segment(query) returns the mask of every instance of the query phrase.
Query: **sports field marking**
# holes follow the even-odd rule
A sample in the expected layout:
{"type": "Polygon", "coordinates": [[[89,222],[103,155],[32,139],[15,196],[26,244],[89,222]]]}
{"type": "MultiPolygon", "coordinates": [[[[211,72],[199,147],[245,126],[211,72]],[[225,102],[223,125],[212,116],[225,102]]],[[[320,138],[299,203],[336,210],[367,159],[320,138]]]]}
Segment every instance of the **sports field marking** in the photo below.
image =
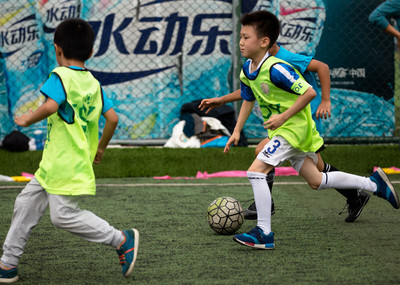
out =
{"type": "MultiPolygon", "coordinates": [[[[248,186],[251,184],[249,183],[203,183],[199,182],[201,183],[154,183],[132,184],[98,184],[97,187],[117,187],[121,186],[132,187],[146,187],[151,186],[149,187],[171,186],[175,187],[194,186],[248,186]]],[[[299,185],[306,184],[305,182],[275,182],[274,185],[299,185]]]]}
{"type": "MultiPolygon", "coordinates": [[[[200,183],[140,183],[134,184],[130,183],[128,184],[97,184],[96,187],[161,187],[174,187],[197,186],[250,186],[250,183],[204,183],[198,182],[200,183]]],[[[306,185],[306,182],[275,182],[274,185],[306,185]]],[[[26,185],[11,185],[9,186],[0,186],[0,189],[22,189],[26,185]]],[[[392,184],[400,184],[400,181],[391,181],[392,184]]]]}

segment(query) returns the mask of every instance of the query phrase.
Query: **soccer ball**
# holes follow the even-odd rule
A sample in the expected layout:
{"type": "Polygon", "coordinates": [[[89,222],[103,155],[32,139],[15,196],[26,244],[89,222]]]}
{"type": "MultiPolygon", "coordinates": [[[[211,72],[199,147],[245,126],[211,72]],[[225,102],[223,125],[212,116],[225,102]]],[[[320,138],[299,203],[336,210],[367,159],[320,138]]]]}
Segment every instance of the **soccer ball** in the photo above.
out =
{"type": "Polygon", "coordinates": [[[207,212],[207,219],[210,226],[214,231],[220,234],[232,234],[238,230],[241,226],[243,224],[244,218],[242,206],[240,204],[237,200],[231,197],[219,197],[212,202],[209,206],[207,212]]]}

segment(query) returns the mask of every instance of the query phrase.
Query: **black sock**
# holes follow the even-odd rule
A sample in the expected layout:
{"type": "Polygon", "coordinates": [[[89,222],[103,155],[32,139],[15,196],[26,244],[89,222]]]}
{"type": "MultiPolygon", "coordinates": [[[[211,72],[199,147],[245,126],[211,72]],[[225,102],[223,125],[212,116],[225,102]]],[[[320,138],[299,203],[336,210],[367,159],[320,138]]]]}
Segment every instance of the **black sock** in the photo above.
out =
{"type": "MultiPolygon", "coordinates": [[[[358,195],[358,190],[352,189],[334,189],[337,191],[342,195],[348,199],[350,201],[355,199],[358,195]]],[[[329,172],[340,171],[335,167],[324,162],[324,168],[323,172],[329,172]]]]}
{"type": "Polygon", "coordinates": [[[328,172],[339,171],[337,168],[331,165],[324,162],[324,168],[323,172],[325,173],[328,172]]]}
{"type": "Polygon", "coordinates": [[[271,193],[272,193],[272,189],[274,181],[275,175],[275,169],[274,169],[268,173],[267,176],[267,183],[269,187],[271,193]]]}

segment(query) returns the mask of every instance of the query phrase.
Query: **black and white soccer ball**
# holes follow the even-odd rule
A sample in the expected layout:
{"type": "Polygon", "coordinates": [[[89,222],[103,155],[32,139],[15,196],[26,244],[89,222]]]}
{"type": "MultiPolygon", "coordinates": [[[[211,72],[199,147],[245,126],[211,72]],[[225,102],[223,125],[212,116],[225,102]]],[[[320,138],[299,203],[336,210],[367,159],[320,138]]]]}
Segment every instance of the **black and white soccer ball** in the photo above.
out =
{"type": "Polygon", "coordinates": [[[243,209],[240,203],[235,199],[231,197],[219,197],[212,202],[209,206],[207,212],[207,219],[210,226],[214,231],[220,234],[232,234],[236,232],[240,228],[243,223],[244,219],[243,209]]]}

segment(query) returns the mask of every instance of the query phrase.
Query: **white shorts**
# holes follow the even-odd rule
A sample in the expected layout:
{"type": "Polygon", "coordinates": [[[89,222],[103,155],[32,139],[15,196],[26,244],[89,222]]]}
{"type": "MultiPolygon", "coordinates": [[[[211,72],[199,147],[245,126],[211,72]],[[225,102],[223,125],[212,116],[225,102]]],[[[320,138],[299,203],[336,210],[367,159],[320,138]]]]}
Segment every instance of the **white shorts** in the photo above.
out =
{"type": "Polygon", "coordinates": [[[287,140],[280,136],[276,136],[271,139],[264,147],[261,152],[257,155],[257,159],[265,163],[276,167],[280,165],[284,162],[288,160],[290,161],[293,168],[299,173],[304,161],[305,157],[309,157],[313,159],[316,165],[318,161],[317,155],[313,152],[303,152],[293,147],[287,140]]]}

